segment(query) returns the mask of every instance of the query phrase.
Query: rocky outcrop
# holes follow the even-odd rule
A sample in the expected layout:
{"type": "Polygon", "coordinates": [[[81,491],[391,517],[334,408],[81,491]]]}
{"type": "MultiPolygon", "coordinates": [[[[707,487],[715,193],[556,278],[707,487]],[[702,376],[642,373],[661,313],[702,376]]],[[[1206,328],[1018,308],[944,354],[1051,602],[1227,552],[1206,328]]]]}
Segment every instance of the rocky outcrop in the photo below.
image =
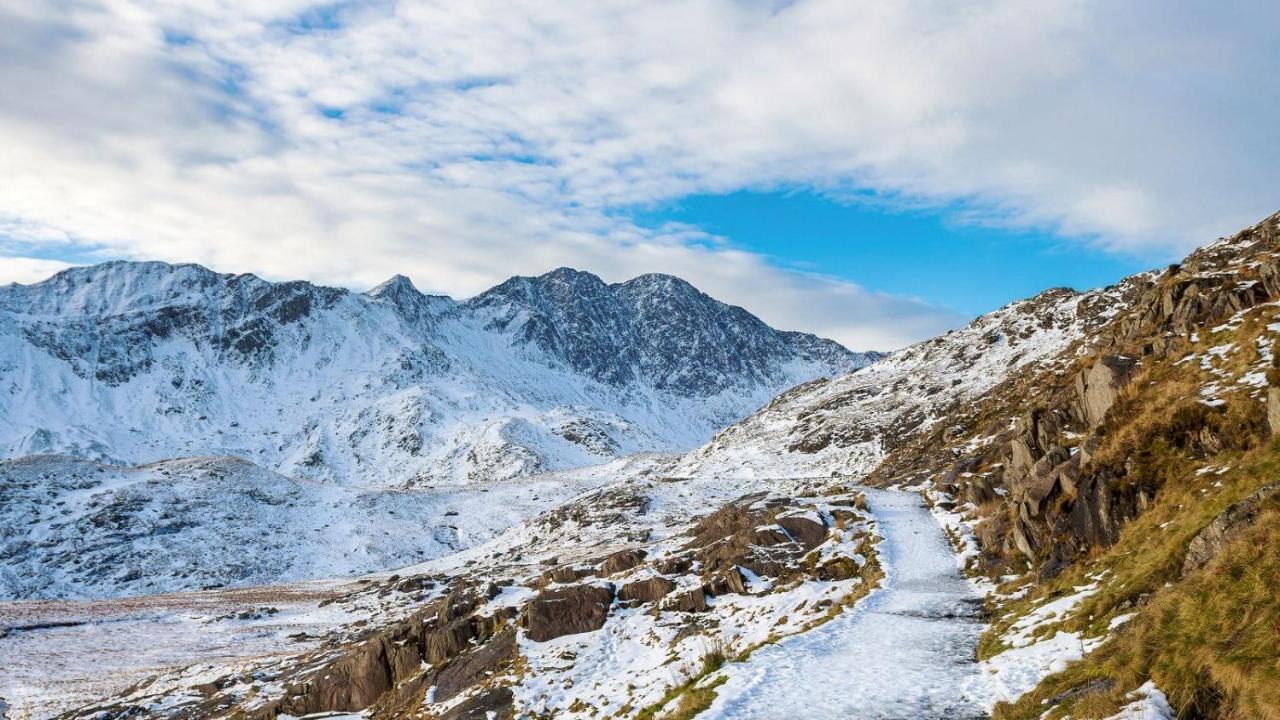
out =
{"type": "Polygon", "coordinates": [[[583,578],[593,575],[595,571],[592,568],[572,565],[559,565],[541,573],[543,583],[560,583],[564,584],[573,583],[583,578]]]}
{"type": "Polygon", "coordinates": [[[707,610],[706,594],[703,588],[699,587],[669,595],[661,605],[664,610],[680,612],[703,612],[707,610]]]}
{"type": "Polygon", "coordinates": [[[579,585],[543,591],[526,607],[523,622],[529,638],[537,642],[543,642],[567,635],[594,631],[604,626],[614,597],[614,587],[610,584],[597,585],[579,585]]]}
{"type": "Polygon", "coordinates": [[[663,577],[656,576],[647,579],[633,582],[623,586],[618,593],[618,599],[623,602],[643,603],[650,602],[655,602],[662,599],[676,588],[676,583],[663,577]]]}
{"type": "Polygon", "coordinates": [[[1119,391],[1127,382],[1135,370],[1137,363],[1136,359],[1120,355],[1106,355],[1076,377],[1076,390],[1080,407],[1080,413],[1089,429],[1095,428],[1103,422],[1107,412],[1117,399],[1119,391]]]}
{"type": "Polygon", "coordinates": [[[818,546],[827,539],[828,533],[826,525],[819,516],[812,514],[793,514],[778,517],[776,521],[786,532],[806,550],[810,550],[818,546]]]}
{"type": "MultiPolygon", "coordinates": [[[[400,709],[417,706],[428,687],[434,686],[441,701],[468,688],[515,657],[514,611],[506,607],[484,615],[476,612],[491,593],[481,588],[465,587],[432,601],[408,618],[369,633],[337,648],[328,648],[298,659],[285,675],[275,679],[285,689],[279,699],[258,706],[243,715],[256,720],[269,720],[283,715],[300,716],[325,712],[355,712],[369,709],[373,717],[400,717],[400,709]]],[[[187,709],[182,717],[204,717],[227,714],[229,699],[219,694],[220,689],[237,685],[242,679],[227,677],[209,684],[206,702],[187,709]]]]}
{"type": "Polygon", "coordinates": [[[634,568],[642,562],[646,556],[645,551],[638,549],[629,549],[614,553],[606,557],[600,564],[598,574],[602,577],[610,577],[634,568]]]}
{"type": "Polygon", "coordinates": [[[1272,435],[1280,434],[1280,387],[1272,386],[1267,389],[1266,404],[1266,414],[1268,429],[1272,435]]]}
{"type": "Polygon", "coordinates": [[[1221,549],[1237,535],[1255,522],[1262,511],[1269,506],[1274,507],[1280,506],[1280,483],[1273,483],[1262,488],[1249,497],[1231,505],[1212,521],[1191,540],[1182,568],[1183,575],[1196,571],[1211,562],[1221,549]]]}

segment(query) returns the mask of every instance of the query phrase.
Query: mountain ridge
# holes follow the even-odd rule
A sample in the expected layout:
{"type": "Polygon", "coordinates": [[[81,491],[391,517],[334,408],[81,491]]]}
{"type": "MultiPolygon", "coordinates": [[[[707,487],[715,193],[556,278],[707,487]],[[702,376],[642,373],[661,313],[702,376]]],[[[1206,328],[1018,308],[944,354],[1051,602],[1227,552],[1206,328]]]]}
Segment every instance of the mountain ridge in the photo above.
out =
{"type": "Polygon", "coordinates": [[[859,367],[881,356],[849,351],[831,341],[773,329],[742,309],[724,304],[671,276],[650,275],[611,285],[586,272],[561,269],[531,278],[515,277],[464,302],[419,292],[408,277],[396,276],[365,293],[299,281],[271,282],[250,274],[222,274],[196,264],[113,262],[61,271],[42,283],[0,286],[0,366],[11,380],[0,391],[0,456],[58,453],[128,465],[192,455],[232,454],[285,474],[377,485],[498,479],[598,462],[638,451],[685,449],[790,385],[859,367]]]}

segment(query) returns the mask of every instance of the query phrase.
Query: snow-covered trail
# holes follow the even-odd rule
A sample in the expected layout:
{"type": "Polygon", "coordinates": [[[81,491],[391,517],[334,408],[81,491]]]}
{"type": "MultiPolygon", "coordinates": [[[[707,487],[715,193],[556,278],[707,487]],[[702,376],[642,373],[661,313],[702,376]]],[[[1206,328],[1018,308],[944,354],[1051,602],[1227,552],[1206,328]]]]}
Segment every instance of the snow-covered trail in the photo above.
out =
{"type": "Polygon", "coordinates": [[[867,489],[866,496],[885,538],[878,548],[887,574],[883,586],[852,610],[810,632],[759,649],[745,662],[725,665],[729,680],[717,690],[718,698],[701,718],[745,719],[814,718],[871,719],[979,718],[987,716],[980,695],[983,684],[974,653],[981,628],[979,595],[958,571],[952,548],[916,493],[867,489]]]}

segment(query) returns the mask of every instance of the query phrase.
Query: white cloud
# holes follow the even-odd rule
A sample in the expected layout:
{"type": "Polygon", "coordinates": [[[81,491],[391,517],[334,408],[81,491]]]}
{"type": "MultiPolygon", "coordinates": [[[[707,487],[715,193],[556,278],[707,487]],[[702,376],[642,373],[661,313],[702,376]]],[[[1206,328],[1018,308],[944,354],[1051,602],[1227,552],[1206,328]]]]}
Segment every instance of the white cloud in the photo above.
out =
{"type": "Polygon", "coordinates": [[[986,223],[1051,226],[1106,247],[1172,253],[1254,221],[1272,210],[1280,147],[1269,138],[1280,95],[1266,91],[1277,57],[1267,32],[1280,10],[1262,3],[1205,11],[1148,2],[986,0],[970,3],[803,0],[781,3],[720,0],[555,2],[278,3],[76,1],[21,3],[1,11],[0,146],[0,217],[14,218],[24,243],[68,235],[102,255],[198,261],[223,269],[363,286],[403,271],[425,287],[466,296],[512,274],[571,264],[617,280],[644,271],[674,272],[780,326],[823,332],[856,347],[888,347],[938,331],[957,318],[911,299],[878,295],[847,283],[783,270],[695,230],[645,230],[626,220],[625,208],[699,193],[795,184],[833,193],[869,190],[900,203],[955,203],[986,223]]]}
{"type": "Polygon", "coordinates": [[[12,283],[28,284],[41,281],[58,272],[72,265],[61,261],[23,257],[0,257],[0,286],[12,283]]]}

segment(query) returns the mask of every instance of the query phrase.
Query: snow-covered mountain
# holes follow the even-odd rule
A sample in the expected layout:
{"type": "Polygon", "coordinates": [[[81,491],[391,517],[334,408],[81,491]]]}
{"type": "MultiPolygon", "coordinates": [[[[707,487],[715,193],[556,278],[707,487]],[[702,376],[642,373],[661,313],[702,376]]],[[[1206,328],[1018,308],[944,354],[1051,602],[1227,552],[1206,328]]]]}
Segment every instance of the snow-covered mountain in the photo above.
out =
{"type": "Polygon", "coordinates": [[[592,464],[639,451],[689,449],[786,388],[818,377],[839,375],[877,359],[812,336],[774,330],[741,308],[720,303],[673,276],[649,275],[610,285],[593,275],[569,269],[510,280],[466,302],[421,293],[399,275],[368,293],[219,273],[194,265],[114,262],[67,270],[39,284],[0,286],[0,457],[55,453],[114,464],[132,465],[190,456],[235,456],[282,475],[367,487],[420,486],[499,479],[592,464]]]}

